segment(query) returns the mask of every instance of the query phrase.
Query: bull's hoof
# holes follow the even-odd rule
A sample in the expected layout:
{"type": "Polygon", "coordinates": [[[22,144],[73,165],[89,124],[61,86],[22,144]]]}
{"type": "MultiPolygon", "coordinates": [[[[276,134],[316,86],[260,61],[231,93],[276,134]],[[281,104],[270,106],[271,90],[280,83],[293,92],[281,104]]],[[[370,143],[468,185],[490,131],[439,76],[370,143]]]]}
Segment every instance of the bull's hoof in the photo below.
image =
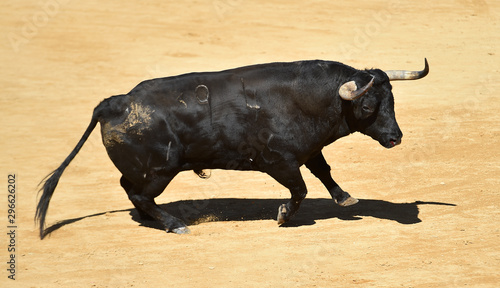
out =
{"type": "Polygon", "coordinates": [[[278,209],[278,215],[277,217],[278,225],[280,225],[288,221],[288,219],[286,215],[287,213],[287,209],[285,204],[282,204],[278,209]]]}
{"type": "Polygon", "coordinates": [[[188,234],[190,233],[190,229],[187,227],[178,227],[180,228],[168,229],[167,232],[171,232],[177,234],[188,234]]]}
{"type": "Polygon", "coordinates": [[[341,200],[337,202],[339,206],[345,207],[353,205],[359,202],[359,200],[355,198],[350,196],[349,193],[345,192],[344,192],[342,196],[343,196],[341,200]]]}

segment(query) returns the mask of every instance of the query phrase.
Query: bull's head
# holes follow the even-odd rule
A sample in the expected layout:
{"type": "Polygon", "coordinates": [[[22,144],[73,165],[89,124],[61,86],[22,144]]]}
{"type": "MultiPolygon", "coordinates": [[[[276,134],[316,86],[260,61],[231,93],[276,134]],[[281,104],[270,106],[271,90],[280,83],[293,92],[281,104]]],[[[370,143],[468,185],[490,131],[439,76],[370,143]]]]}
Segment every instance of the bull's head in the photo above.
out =
{"type": "Polygon", "coordinates": [[[416,71],[394,70],[385,72],[377,69],[359,71],[352,75],[350,79],[339,88],[339,94],[342,99],[347,100],[345,103],[348,107],[347,120],[352,131],[357,131],[370,136],[386,148],[391,148],[401,143],[401,140],[403,135],[396,121],[394,107],[394,99],[390,82],[396,80],[413,80],[420,79],[426,76],[430,70],[426,59],[425,58],[425,68],[421,71],[416,71]]]}

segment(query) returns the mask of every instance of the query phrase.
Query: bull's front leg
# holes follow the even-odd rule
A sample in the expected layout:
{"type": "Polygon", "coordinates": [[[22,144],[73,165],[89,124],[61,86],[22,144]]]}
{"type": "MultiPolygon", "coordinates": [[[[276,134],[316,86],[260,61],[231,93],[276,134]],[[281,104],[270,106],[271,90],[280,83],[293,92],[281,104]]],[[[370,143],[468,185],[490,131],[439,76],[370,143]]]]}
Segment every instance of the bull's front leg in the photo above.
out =
{"type": "Polygon", "coordinates": [[[278,214],[277,219],[278,225],[284,224],[290,220],[295,214],[298,210],[302,201],[307,193],[305,185],[303,187],[299,186],[294,189],[289,189],[292,195],[291,199],[288,203],[280,205],[278,209],[278,214]]]}
{"type": "Polygon", "coordinates": [[[305,163],[306,167],[323,183],[331,195],[338,205],[346,207],[358,203],[358,199],[350,196],[350,194],[342,190],[340,186],[335,182],[331,176],[330,172],[331,168],[327,163],[322,153],[320,153],[305,163]]]}
{"type": "Polygon", "coordinates": [[[282,204],[278,209],[278,213],[277,220],[279,225],[289,221],[295,214],[298,210],[302,201],[305,199],[307,193],[307,189],[304,181],[301,174],[298,166],[289,166],[285,164],[281,165],[273,165],[271,170],[267,171],[268,174],[281,184],[290,190],[291,194],[291,200],[285,204],[282,204]]]}

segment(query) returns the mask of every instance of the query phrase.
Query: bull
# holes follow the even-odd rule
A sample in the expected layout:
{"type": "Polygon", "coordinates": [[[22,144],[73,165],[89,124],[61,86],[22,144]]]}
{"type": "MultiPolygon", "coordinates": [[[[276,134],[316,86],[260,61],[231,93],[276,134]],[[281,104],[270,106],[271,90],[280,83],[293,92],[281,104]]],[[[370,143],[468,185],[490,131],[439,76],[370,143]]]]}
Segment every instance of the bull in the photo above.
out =
{"type": "Polygon", "coordinates": [[[174,177],[181,171],[192,170],[203,178],[207,169],[249,170],[264,172],[289,189],[292,199],[278,207],[277,221],[280,225],[290,220],[307,194],[307,189],[299,168],[304,165],[322,182],[338,205],[347,207],[359,201],[344,191],[331,177],[330,168],[322,153],[322,148],[340,138],[357,131],[370,136],[384,147],[391,148],[401,143],[402,133],[396,121],[391,81],[421,79],[429,73],[429,66],[425,58],[425,68],[420,71],[397,70],[384,72],[378,69],[359,70],[337,62],[319,60],[255,65],[217,72],[194,73],[143,81],[128,93],[105,99],[94,109],[90,123],[77,145],[59,167],[42,180],[41,195],[36,211],[35,218],[39,225],[41,239],[45,236],[45,222],[50,200],[63,172],[80,150],[98,123],[101,129],[102,141],[110,158],[122,175],[120,183],[142,218],[157,220],[163,224],[166,231],[181,234],[190,232],[187,225],[158,206],[154,199],[161,194],[174,177]],[[259,139],[258,144],[250,144],[245,139],[259,139]]]}

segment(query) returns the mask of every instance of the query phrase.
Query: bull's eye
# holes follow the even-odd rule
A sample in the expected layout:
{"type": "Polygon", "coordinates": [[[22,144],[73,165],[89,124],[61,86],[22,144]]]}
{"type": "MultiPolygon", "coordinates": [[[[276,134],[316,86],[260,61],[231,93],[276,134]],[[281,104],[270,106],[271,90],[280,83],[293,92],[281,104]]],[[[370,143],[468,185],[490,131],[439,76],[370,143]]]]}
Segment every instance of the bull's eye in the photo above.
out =
{"type": "Polygon", "coordinates": [[[374,112],[374,108],[371,107],[366,105],[363,105],[362,108],[363,112],[368,114],[372,114],[374,112]]]}
{"type": "Polygon", "coordinates": [[[360,113],[360,119],[366,119],[370,117],[374,114],[375,110],[375,108],[374,107],[370,105],[365,104],[361,106],[360,113]]]}

